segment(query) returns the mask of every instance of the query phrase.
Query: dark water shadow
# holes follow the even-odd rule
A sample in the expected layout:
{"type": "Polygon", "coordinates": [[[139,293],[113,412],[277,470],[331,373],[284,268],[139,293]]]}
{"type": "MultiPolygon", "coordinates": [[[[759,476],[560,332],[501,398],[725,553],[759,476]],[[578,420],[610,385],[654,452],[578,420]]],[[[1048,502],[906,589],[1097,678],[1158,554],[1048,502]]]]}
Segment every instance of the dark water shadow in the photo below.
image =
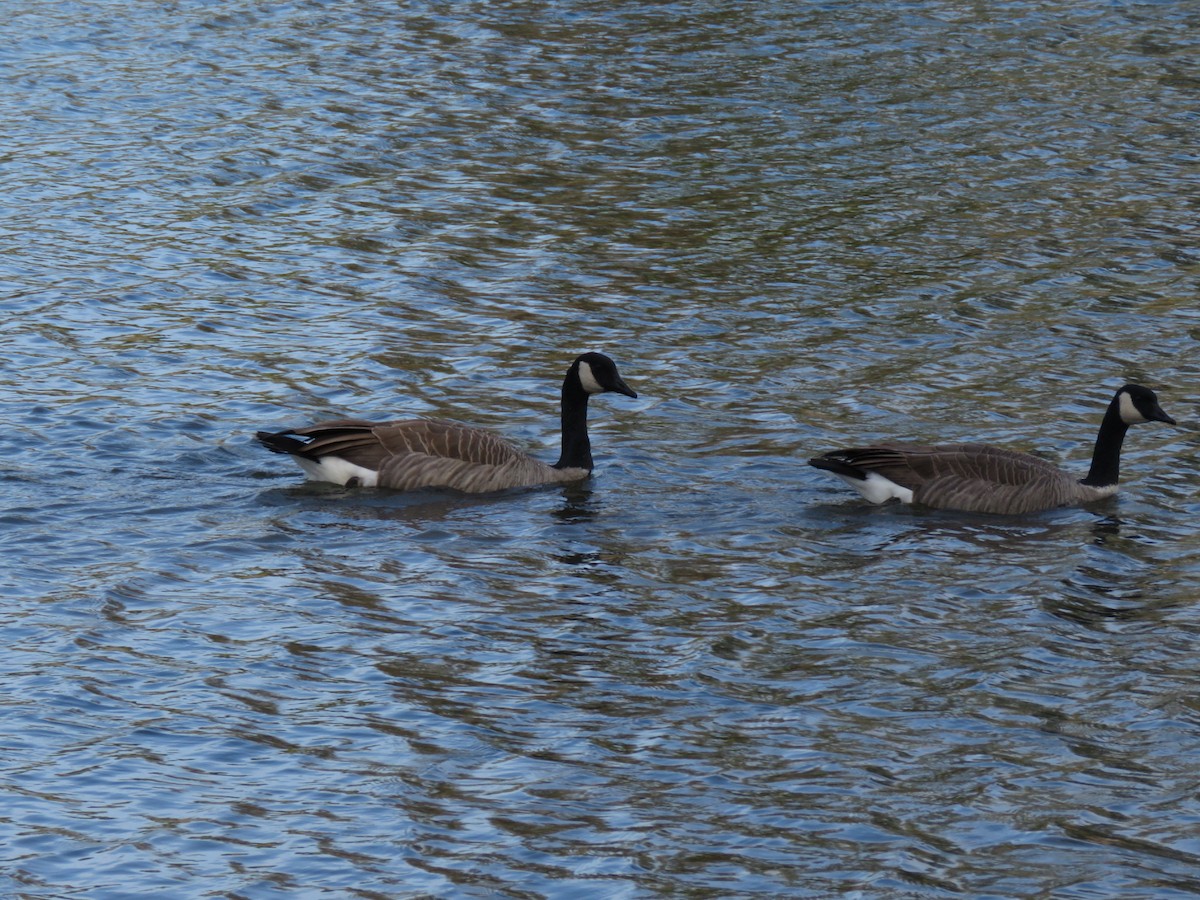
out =
{"type": "Polygon", "coordinates": [[[1111,630],[1128,624],[1157,622],[1170,610],[1193,605],[1194,598],[1190,589],[1179,591],[1172,589],[1179,576],[1166,563],[1160,541],[1143,533],[1139,523],[1110,515],[1091,524],[1084,557],[1071,573],[1062,579],[1060,590],[1042,599],[1042,607],[1050,616],[1094,630],[1111,630]]]}
{"type": "Polygon", "coordinates": [[[810,526],[826,534],[891,533],[893,537],[941,539],[981,546],[1024,544],[1058,540],[1087,526],[1095,518],[1088,511],[1077,508],[1054,509],[1024,516],[1000,516],[952,510],[942,510],[893,502],[881,505],[824,503],[810,505],[800,517],[789,524],[794,531],[810,526]]]}
{"type": "Polygon", "coordinates": [[[391,521],[418,524],[441,520],[463,510],[497,508],[511,509],[530,497],[560,493],[563,503],[552,510],[552,515],[566,523],[589,520],[597,514],[599,508],[596,496],[586,482],[564,485],[544,485],[475,494],[446,489],[403,491],[377,488],[349,487],[319,482],[304,482],[299,484],[262,491],[257,496],[258,505],[274,509],[292,509],[299,513],[334,513],[347,519],[391,521]]]}

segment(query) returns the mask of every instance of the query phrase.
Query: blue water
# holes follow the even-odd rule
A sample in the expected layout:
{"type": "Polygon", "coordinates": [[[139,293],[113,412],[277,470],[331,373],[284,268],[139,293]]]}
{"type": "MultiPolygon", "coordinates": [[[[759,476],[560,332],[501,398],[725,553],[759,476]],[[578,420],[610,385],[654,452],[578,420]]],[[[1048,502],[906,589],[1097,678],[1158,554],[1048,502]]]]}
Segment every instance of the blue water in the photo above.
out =
{"type": "Polygon", "coordinates": [[[1189,4],[1153,3],[620,4],[32,3],[7,11],[0,110],[6,214],[0,221],[1,533],[0,895],[18,897],[941,897],[1168,898],[1200,895],[1200,702],[1196,701],[1197,415],[1197,22],[1189,4]],[[557,386],[575,353],[609,352],[640,398],[597,397],[590,413],[597,474],[588,484],[491,496],[405,495],[305,484],[298,470],[254,444],[252,432],[336,416],[440,415],[496,429],[548,461],[557,455],[557,386]],[[1083,473],[1104,403],[1129,379],[1150,385],[1180,424],[1131,430],[1117,499],[1010,521],[868,504],[803,461],[824,450],[883,439],[985,440],[1038,452],[1083,473]]]}

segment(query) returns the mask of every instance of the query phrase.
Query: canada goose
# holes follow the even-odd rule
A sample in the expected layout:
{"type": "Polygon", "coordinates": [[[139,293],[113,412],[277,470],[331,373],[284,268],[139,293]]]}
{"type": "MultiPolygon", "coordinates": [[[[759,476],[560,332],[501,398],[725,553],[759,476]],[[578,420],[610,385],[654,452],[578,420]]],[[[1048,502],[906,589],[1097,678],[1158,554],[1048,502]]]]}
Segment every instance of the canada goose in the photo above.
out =
{"type": "Polygon", "coordinates": [[[995,514],[1023,514],[1062,506],[1077,505],[1113,495],[1118,489],[1120,452],[1128,426],[1151,421],[1176,422],[1161,409],[1154,391],[1129,383],[1117,391],[1107,408],[1096,439],[1090,471],[1081,481],[1037,456],[977,443],[926,446],[901,444],[838,450],[808,460],[812,466],[832,472],[876,504],[894,499],[936,508],[995,514]]]}
{"type": "Polygon", "coordinates": [[[552,466],[532,458],[492,432],[443,420],[417,419],[377,422],[352,419],[331,421],[279,432],[257,432],[255,437],[271,451],[291,454],[310,480],[327,481],[343,485],[411,490],[426,488],[449,488],[473,493],[580,480],[591,474],[593,463],[586,421],[589,395],[613,391],[636,399],[637,394],[623,381],[614,362],[602,353],[588,352],[576,358],[567,371],[561,394],[562,451],[559,460],[552,466]]]}

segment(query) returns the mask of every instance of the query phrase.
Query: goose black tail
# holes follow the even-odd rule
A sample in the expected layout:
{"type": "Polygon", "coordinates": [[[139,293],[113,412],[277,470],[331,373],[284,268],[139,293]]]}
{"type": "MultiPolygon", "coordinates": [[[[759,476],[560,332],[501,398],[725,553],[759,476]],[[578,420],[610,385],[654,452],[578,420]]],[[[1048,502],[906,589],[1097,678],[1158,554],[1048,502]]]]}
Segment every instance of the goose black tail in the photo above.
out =
{"type": "Polygon", "coordinates": [[[258,431],[255,435],[256,439],[272,452],[290,454],[301,454],[306,446],[305,442],[295,437],[289,432],[273,432],[258,431]]]}
{"type": "Polygon", "coordinates": [[[864,470],[850,464],[830,453],[809,459],[809,465],[819,469],[829,471],[835,474],[859,480],[866,480],[868,473],[864,470]]]}

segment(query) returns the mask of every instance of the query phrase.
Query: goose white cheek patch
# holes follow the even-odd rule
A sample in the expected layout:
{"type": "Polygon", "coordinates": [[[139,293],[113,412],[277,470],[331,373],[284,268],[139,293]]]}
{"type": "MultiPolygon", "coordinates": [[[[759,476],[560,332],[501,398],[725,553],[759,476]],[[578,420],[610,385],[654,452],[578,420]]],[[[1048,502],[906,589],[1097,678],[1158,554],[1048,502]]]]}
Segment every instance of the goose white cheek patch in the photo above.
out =
{"type": "Polygon", "coordinates": [[[1121,418],[1125,423],[1129,425],[1141,423],[1147,421],[1143,415],[1137,409],[1134,404],[1130,395],[1126,392],[1120,393],[1119,408],[1121,418]]]}
{"type": "Polygon", "coordinates": [[[603,392],[603,388],[596,379],[589,363],[585,362],[580,362],[578,366],[578,373],[581,384],[583,388],[587,393],[592,394],[603,392]]]}

